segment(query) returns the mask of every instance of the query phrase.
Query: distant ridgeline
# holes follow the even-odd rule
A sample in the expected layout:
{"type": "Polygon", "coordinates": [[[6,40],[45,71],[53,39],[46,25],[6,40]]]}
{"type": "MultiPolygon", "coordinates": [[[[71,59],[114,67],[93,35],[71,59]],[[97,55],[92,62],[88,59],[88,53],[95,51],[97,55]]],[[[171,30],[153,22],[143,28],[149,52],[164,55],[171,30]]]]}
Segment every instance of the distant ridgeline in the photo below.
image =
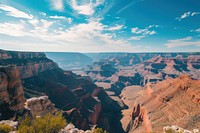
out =
{"type": "Polygon", "coordinates": [[[65,70],[78,70],[92,63],[93,59],[84,54],[80,53],[74,53],[68,52],[70,53],[60,52],[46,52],[47,57],[51,59],[57,63],[58,63],[59,67],[60,67],[65,70]]]}

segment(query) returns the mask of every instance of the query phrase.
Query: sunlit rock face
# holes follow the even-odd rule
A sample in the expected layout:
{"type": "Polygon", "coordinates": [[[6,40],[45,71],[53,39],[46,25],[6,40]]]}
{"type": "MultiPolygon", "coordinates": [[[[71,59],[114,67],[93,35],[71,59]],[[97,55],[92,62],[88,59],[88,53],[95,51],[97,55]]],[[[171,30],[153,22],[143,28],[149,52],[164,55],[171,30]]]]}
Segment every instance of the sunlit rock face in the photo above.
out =
{"type": "Polygon", "coordinates": [[[58,133],[92,133],[92,131],[90,130],[85,130],[87,131],[81,130],[77,128],[72,124],[69,124],[63,129],[58,133]]]}
{"type": "Polygon", "coordinates": [[[9,65],[13,65],[17,66],[17,67],[20,71],[20,78],[24,79],[29,77],[38,75],[38,73],[48,70],[58,68],[58,65],[54,62],[52,60],[48,59],[44,53],[28,52],[22,52],[12,51],[8,51],[0,50],[0,65],[5,66],[9,65]]]}
{"type": "Polygon", "coordinates": [[[43,116],[47,114],[48,113],[54,113],[56,110],[55,105],[52,103],[51,102],[48,98],[48,96],[40,96],[42,97],[37,97],[39,98],[35,97],[31,98],[26,101],[25,106],[26,109],[30,110],[30,112],[31,112],[33,116],[43,116]]]}
{"type": "Polygon", "coordinates": [[[7,119],[13,116],[15,111],[21,110],[24,109],[24,105],[25,99],[23,95],[23,87],[21,83],[20,74],[18,69],[14,66],[10,66],[6,67],[0,67],[0,119],[7,119]]]}
{"type": "Polygon", "coordinates": [[[199,129],[195,129],[191,130],[184,129],[178,126],[174,125],[172,126],[165,126],[163,129],[163,133],[170,133],[168,132],[173,133],[199,133],[200,132],[199,129]]]}
{"type": "Polygon", "coordinates": [[[121,95],[124,102],[128,104],[130,108],[129,112],[125,111],[123,112],[124,116],[124,121],[128,120],[130,122],[123,128],[129,132],[161,132],[166,125],[175,124],[183,128],[191,131],[196,128],[199,129],[200,127],[200,118],[199,116],[200,112],[199,108],[200,90],[200,80],[194,80],[186,75],[182,75],[177,78],[173,79],[174,78],[169,78],[163,81],[153,84],[149,84],[141,89],[134,87],[130,88],[126,88],[121,95]],[[128,100],[132,98],[132,101],[128,100]],[[141,104],[134,104],[137,103],[138,102],[141,104]],[[131,91],[128,90],[131,89],[131,91]]]}
{"type": "Polygon", "coordinates": [[[12,127],[12,130],[17,130],[18,124],[20,124],[16,121],[6,120],[2,120],[1,122],[0,120],[0,125],[3,124],[10,125],[8,126],[12,127]]]}

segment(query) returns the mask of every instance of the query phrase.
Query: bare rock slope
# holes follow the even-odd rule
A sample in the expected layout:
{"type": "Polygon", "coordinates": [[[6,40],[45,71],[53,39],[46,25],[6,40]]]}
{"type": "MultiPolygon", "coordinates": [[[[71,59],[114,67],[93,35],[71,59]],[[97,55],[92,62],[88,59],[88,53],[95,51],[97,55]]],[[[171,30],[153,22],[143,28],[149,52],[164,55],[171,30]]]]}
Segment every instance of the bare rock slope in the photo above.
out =
{"type": "MultiPolygon", "coordinates": [[[[157,132],[161,132],[165,126],[172,125],[177,125],[185,129],[191,130],[196,128],[199,129],[200,127],[200,109],[199,111],[200,105],[200,80],[193,80],[188,76],[183,75],[175,79],[169,78],[168,79],[155,84],[149,84],[142,89],[141,88],[135,91],[131,100],[125,98],[131,96],[131,93],[127,93],[128,89],[123,90],[121,95],[124,102],[129,104],[130,107],[132,107],[132,112],[131,109],[123,111],[124,117],[128,118],[127,120],[131,120],[123,127],[129,132],[153,132],[151,131],[157,132]]],[[[122,118],[122,124],[125,119],[122,118]]]]}

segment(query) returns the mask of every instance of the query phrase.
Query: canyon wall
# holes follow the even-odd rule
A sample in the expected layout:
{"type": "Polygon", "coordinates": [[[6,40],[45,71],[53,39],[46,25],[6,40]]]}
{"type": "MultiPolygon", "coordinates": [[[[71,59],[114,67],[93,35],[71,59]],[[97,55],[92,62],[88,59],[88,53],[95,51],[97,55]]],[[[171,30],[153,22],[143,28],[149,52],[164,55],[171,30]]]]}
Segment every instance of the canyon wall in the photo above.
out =
{"type": "Polygon", "coordinates": [[[7,119],[13,117],[15,111],[23,110],[24,108],[24,104],[25,100],[23,92],[23,87],[21,83],[20,74],[19,70],[14,66],[0,66],[0,119],[7,119]]]}

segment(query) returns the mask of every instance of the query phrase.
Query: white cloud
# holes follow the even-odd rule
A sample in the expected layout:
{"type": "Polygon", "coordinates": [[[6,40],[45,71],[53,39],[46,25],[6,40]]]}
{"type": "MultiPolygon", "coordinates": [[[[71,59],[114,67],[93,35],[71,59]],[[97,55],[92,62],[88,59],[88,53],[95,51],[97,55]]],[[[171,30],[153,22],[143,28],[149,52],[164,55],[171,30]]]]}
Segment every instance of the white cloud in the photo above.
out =
{"type": "Polygon", "coordinates": [[[34,26],[36,26],[34,27],[38,26],[39,20],[37,19],[34,19],[27,21],[34,26]]]}
{"type": "Polygon", "coordinates": [[[147,28],[155,28],[153,27],[157,28],[160,26],[158,25],[151,25],[147,28]]]}
{"type": "Polygon", "coordinates": [[[61,19],[65,20],[70,24],[71,24],[73,20],[71,19],[73,18],[68,18],[64,16],[60,16],[54,15],[56,16],[49,16],[49,18],[54,19],[61,19]]]}
{"type": "Polygon", "coordinates": [[[152,35],[158,33],[154,30],[148,30],[153,27],[152,26],[148,26],[150,27],[144,29],[140,29],[137,27],[131,29],[132,33],[137,34],[150,35],[152,35]]]}
{"type": "Polygon", "coordinates": [[[192,40],[192,37],[187,37],[183,38],[174,40],[169,40],[168,42],[176,43],[177,42],[187,41],[192,40]]]}
{"type": "Polygon", "coordinates": [[[10,23],[0,23],[0,34],[2,34],[12,36],[18,36],[16,37],[24,36],[25,32],[23,32],[24,27],[22,25],[10,23]]]}
{"type": "Polygon", "coordinates": [[[185,37],[187,38],[183,38],[174,40],[169,40],[168,43],[164,44],[169,48],[173,48],[178,47],[189,46],[193,45],[194,46],[199,46],[200,48],[200,41],[192,41],[192,37],[185,37]]]}
{"type": "Polygon", "coordinates": [[[199,15],[200,13],[200,12],[185,12],[185,13],[181,15],[181,16],[176,18],[176,20],[181,21],[183,19],[197,15],[199,15]]]}
{"type": "Polygon", "coordinates": [[[106,30],[113,31],[120,30],[125,26],[123,25],[117,25],[113,27],[110,27],[106,30]]]}
{"type": "Polygon", "coordinates": [[[195,30],[196,32],[200,32],[200,28],[195,30]]]}
{"type": "Polygon", "coordinates": [[[149,35],[153,35],[157,33],[156,31],[151,31],[150,30],[149,35]]]}
{"type": "Polygon", "coordinates": [[[64,5],[63,0],[50,0],[51,4],[51,5],[54,10],[63,11],[64,7],[64,5]]]}
{"type": "Polygon", "coordinates": [[[56,19],[63,19],[67,18],[63,16],[59,16],[55,15],[56,16],[49,16],[49,18],[56,19]]]}
{"type": "Polygon", "coordinates": [[[200,28],[199,28],[195,30],[190,30],[190,32],[196,32],[200,33],[200,28]]]}
{"type": "Polygon", "coordinates": [[[191,16],[198,15],[200,14],[200,12],[195,12],[191,13],[191,16]]]}
{"type": "MultiPolygon", "coordinates": [[[[101,22],[90,19],[87,23],[78,24],[66,29],[65,27],[61,28],[54,21],[48,20],[38,20],[30,21],[26,20],[20,23],[13,24],[11,23],[0,23],[0,36],[2,36],[1,34],[8,35],[10,36],[11,40],[6,40],[6,44],[10,45],[5,48],[7,49],[23,50],[36,51],[34,50],[41,51],[74,51],[78,52],[82,51],[87,52],[103,52],[108,51],[106,52],[115,51],[131,51],[138,50],[136,46],[133,46],[127,41],[125,39],[115,38],[113,34],[105,33],[108,28],[108,26],[101,23],[101,22]],[[37,47],[39,43],[42,47],[37,47]],[[58,27],[60,28],[56,28],[56,24],[58,27]],[[25,47],[18,47],[23,46],[25,47]]],[[[0,43],[0,46],[4,47],[5,43],[0,43]]],[[[4,39],[6,38],[1,38],[4,39]]]]}
{"type": "Polygon", "coordinates": [[[130,40],[140,40],[146,36],[133,36],[128,39],[130,40]]]}
{"type": "Polygon", "coordinates": [[[4,5],[1,4],[0,7],[0,9],[6,12],[6,15],[18,18],[32,19],[34,17],[30,14],[28,14],[19,10],[15,8],[10,6],[4,5]]]}
{"type": "Polygon", "coordinates": [[[48,15],[44,12],[40,12],[39,14],[43,16],[44,16],[48,15]]]}
{"type": "Polygon", "coordinates": [[[79,13],[77,14],[81,14],[90,16],[94,14],[95,10],[95,8],[104,3],[104,0],[96,0],[95,2],[91,0],[89,2],[85,3],[83,2],[78,4],[78,1],[76,0],[71,0],[71,4],[70,4],[73,9],[79,13]]]}
{"type": "Polygon", "coordinates": [[[46,29],[50,27],[52,24],[53,26],[53,22],[42,19],[43,20],[39,20],[42,22],[42,27],[46,29]]]}
{"type": "Polygon", "coordinates": [[[146,37],[146,36],[153,35],[157,33],[154,29],[153,31],[152,28],[157,28],[160,26],[158,25],[151,25],[143,29],[141,29],[137,27],[132,28],[131,31],[133,33],[139,35],[137,36],[133,36],[128,39],[130,40],[140,40],[146,37]]]}

